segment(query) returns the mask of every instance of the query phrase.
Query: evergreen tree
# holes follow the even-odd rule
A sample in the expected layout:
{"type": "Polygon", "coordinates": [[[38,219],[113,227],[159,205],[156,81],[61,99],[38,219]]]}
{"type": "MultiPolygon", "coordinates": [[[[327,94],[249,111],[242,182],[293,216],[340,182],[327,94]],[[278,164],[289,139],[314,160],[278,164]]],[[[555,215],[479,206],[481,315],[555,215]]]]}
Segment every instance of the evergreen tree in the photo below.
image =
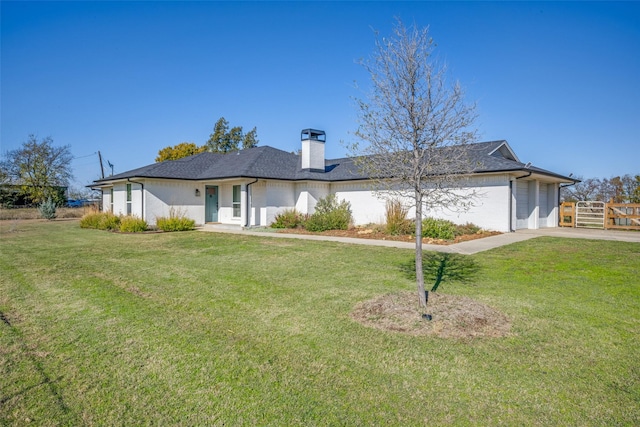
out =
{"type": "Polygon", "coordinates": [[[252,148],[257,146],[259,141],[258,142],[257,135],[257,130],[255,126],[251,131],[246,134],[245,135],[243,141],[243,149],[245,149],[252,148]]]}
{"type": "Polygon", "coordinates": [[[258,142],[257,135],[257,131],[255,127],[245,135],[242,126],[236,126],[230,129],[228,121],[224,117],[220,117],[214,126],[213,132],[206,144],[206,149],[211,152],[218,153],[226,153],[243,149],[256,147],[258,142]]]}

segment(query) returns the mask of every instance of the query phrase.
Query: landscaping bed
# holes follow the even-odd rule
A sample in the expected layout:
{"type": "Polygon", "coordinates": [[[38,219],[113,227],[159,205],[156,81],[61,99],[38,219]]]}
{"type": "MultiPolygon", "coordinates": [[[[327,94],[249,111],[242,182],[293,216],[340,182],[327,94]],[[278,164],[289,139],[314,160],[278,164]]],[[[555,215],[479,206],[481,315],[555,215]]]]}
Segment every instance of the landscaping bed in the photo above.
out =
{"type": "MultiPolygon", "coordinates": [[[[407,235],[391,235],[372,227],[373,228],[363,227],[356,227],[345,230],[329,230],[321,232],[311,232],[303,228],[279,229],[278,233],[319,235],[380,240],[385,240],[409,242],[415,242],[415,236],[407,235]]],[[[492,231],[482,231],[476,233],[457,236],[453,240],[436,239],[425,237],[421,240],[425,244],[448,245],[498,235],[503,233],[492,231]]]]}

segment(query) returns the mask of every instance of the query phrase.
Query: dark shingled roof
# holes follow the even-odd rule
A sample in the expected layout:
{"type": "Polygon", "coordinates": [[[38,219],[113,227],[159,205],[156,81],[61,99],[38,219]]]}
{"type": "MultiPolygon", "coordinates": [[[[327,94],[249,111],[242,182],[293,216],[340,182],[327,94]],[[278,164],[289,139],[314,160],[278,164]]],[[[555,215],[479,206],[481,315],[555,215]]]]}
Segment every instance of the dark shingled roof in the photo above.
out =
{"type": "MultiPolygon", "coordinates": [[[[172,161],[166,161],[153,164],[94,181],[97,184],[129,178],[154,178],[192,180],[210,180],[232,178],[249,178],[274,179],[294,181],[311,180],[332,182],[369,179],[359,171],[352,158],[325,160],[325,172],[301,169],[301,156],[267,146],[262,146],[225,154],[207,152],[172,161]]],[[[480,165],[474,172],[480,173],[518,171],[529,171],[562,179],[572,183],[573,179],[548,171],[520,163],[506,141],[479,142],[469,145],[472,163],[480,165]]]]}

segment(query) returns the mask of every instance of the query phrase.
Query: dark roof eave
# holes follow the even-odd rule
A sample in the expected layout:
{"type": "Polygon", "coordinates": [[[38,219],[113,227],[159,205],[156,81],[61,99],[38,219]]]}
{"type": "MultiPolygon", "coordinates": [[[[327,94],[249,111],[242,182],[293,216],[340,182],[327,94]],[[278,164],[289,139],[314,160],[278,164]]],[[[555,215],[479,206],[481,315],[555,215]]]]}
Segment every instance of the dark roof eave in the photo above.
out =
{"type": "Polygon", "coordinates": [[[517,172],[525,172],[533,174],[543,175],[552,177],[559,178],[568,182],[581,182],[579,180],[559,174],[544,170],[528,168],[522,167],[517,168],[500,169],[490,170],[485,170],[475,171],[471,173],[494,173],[517,172]]]}

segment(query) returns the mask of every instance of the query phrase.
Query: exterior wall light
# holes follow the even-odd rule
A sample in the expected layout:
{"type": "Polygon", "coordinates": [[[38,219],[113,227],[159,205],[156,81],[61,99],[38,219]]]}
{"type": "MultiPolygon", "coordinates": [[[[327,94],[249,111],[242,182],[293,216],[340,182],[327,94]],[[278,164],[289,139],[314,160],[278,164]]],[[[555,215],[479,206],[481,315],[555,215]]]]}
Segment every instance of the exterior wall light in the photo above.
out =
{"type": "Polygon", "coordinates": [[[196,197],[200,197],[200,191],[197,187],[195,190],[195,195],[196,197]]]}

